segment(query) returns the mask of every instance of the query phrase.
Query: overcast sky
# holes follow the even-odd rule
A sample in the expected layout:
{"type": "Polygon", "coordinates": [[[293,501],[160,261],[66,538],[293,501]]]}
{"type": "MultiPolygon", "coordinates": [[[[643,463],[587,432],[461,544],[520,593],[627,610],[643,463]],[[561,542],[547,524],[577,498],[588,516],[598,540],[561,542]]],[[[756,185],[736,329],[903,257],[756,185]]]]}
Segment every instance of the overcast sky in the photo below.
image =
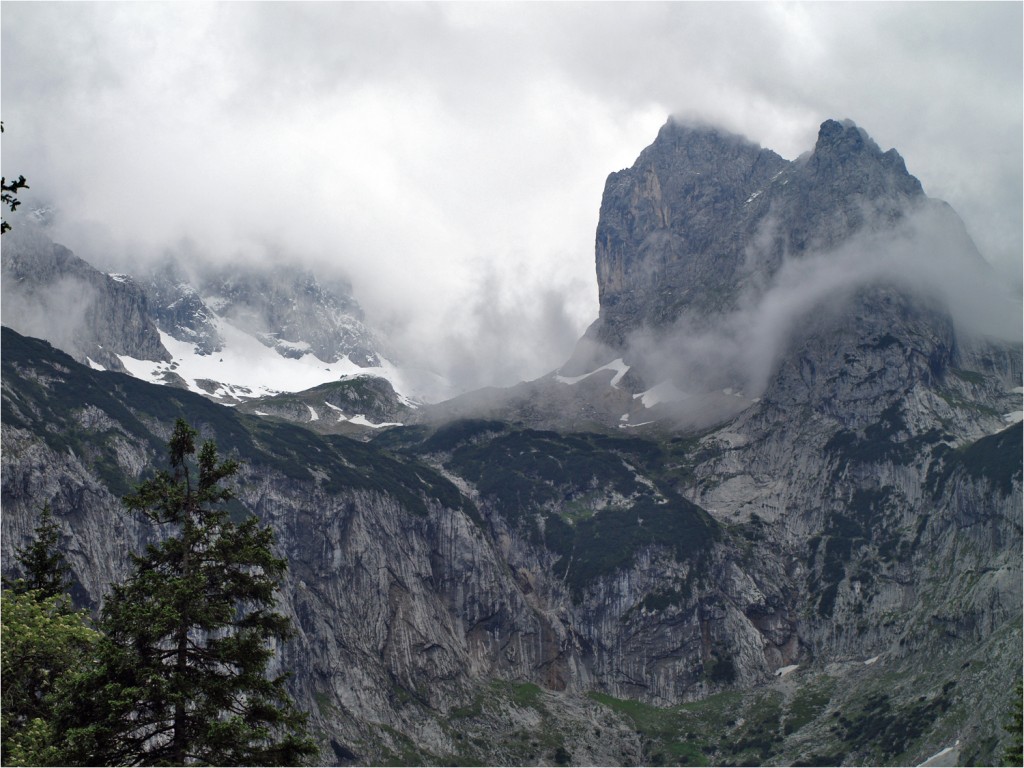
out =
{"type": "Polygon", "coordinates": [[[100,267],[130,266],[184,248],[211,260],[284,258],[348,276],[372,326],[386,330],[407,359],[423,354],[465,386],[517,382],[558,367],[597,312],[593,235],[607,173],[630,166],[671,113],[714,121],[792,159],[811,148],[823,119],[852,118],[885,149],[896,147],[929,194],[952,203],[988,260],[1019,285],[1022,238],[1022,5],[1018,3],[571,3],[74,3],[2,2],[3,174],[29,178],[23,210],[45,203],[57,210],[57,239],[100,267]]]}

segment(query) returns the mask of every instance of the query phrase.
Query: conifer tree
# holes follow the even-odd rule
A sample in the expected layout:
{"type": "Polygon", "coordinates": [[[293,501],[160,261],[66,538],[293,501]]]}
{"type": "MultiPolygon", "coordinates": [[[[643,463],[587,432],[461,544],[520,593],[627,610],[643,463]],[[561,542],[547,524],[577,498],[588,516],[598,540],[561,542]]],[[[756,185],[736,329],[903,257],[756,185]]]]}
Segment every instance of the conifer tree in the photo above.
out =
{"type": "Polygon", "coordinates": [[[47,504],[41,510],[39,522],[35,530],[35,537],[29,546],[16,549],[17,560],[21,567],[23,576],[6,585],[18,595],[32,590],[38,600],[64,596],[70,588],[69,574],[70,569],[59,547],[60,530],[53,518],[51,507],[47,504]]]}
{"type": "Polygon", "coordinates": [[[214,443],[206,442],[199,452],[197,469],[192,466],[197,432],[179,418],[169,444],[171,472],[161,471],[124,499],[126,505],[169,531],[167,537],[134,558],[134,573],[107,596],[99,624],[104,633],[95,668],[77,677],[70,687],[60,723],[67,748],[63,757],[70,763],[136,765],[296,765],[310,758],[316,750],[305,729],[306,716],[298,711],[284,689],[285,675],[267,677],[274,642],[284,641],[291,633],[290,621],[275,610],[275,593],[287,562],[272,555],[273,533],[252,517],[236,525],[223,506],[233,495],[221,483],[238,470],[236,461],[220,461],[214,443]]]}
{"type": "Polygon", "coordinates": [[[1024,681],[1019,681],[1016,690],[1016,695],[1012,710],[1011,721],[1004,726],[1005,730],[1011,734],[1011,740],[1005,749],[1003,762],[1003,766],[1019,766],[1024,764],[1024,681]]]}
{"type": "Polygon", "coordinates": [[[59,548],[59,529],[47,504],[42,511],[32,544],[15,550],[23,576],[4,584],[1,601],[2,642],[0,646],[0,700],[0,761],[5,765],[58,764],[53,727],[55,698],[66,678],[78,672],[86,664],[99,635],[89,627],[85,612],[73,612],[68,594],[70,569],[59,548]]]}

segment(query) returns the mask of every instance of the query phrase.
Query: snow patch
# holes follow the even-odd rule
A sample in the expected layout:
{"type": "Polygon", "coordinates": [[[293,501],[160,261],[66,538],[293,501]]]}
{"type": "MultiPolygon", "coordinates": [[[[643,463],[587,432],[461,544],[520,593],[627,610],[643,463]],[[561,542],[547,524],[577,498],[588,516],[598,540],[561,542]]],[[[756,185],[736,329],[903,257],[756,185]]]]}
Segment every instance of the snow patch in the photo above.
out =
{"type": "Polygon", "coordinates": [[[640,398],[642,403],[645,408],[650,408],[660,403],[667,402],[676,402],[684,399],[688,397],[687,393],[680,390],[670,381],[665,381],[642,393],[634,395],[634,399],[640,398]]]}
{"type": "MultiPolygon", "coordinates": [[[[955,760],[951,762],[941,759],[955,750],[959,748],[960,741],[958,738],[953,746],[945,748],[918,765],[918,768],[922,768],[929,766],[953,765],[958,764],[955,760]]],[[[954,758],[959,758],[958,753],[954,758]]]]}
{"type": "Polygon", "coordinates": [[[106,369],[105,367],[86,356],[87,363],[91,369],[99,371],[105,371],[106,369]]]}
{"type": "Polygon", "coordinates": [[[1003,415],[1002,420],[1008,424],[1014,424],[1023,420],[1024,420],[1024,411],[1015,411],[1003,415]]]}
{"type": "Polygon", "coordinates": [[[310,421],[315,421],[319,420],[319,416],[316,410],[311,406],[307,405],[310,415],[310,421]]]}
{"type": "Polygon", "coordinates": [[[347,421],[348,419],[341,408],[326,401],[324,401],[324,405],[333,410],[338,414],[337,418],[337,422],[347,421]]]}
{"type": "MultiPolygon", "coordinates": [[[[323,361],[310,351],[297,358],[285,357],[219,316],[213,316],[212,322],[224,343],[222,351],[209,355],[200,355],[192,343],[181,341],[160,330],[161,342],[173,358],[170,363],[142,360],[123,355],[119,357],[126,370],[134,377],[157,384],[165,384],[164,375],[172,370],[183,379],[188,389],[198,394],[209,395],[211,389],[198,386],[197,381],[205,379],[220,385],[215,394],[236,399],[246,399],[306,390],[324,383],[359,375],[377,376],[389,381],[404,404],[414,408],[418,401],[435,401],[449,396],[450,384],[435,374],[418,370],[401,370],[384,358],[379,367],[361,368],[346,357],[333,361],[323,361]]],[[[310,346],[304,342],[278,342],[297,350],[310,346]]]]}
{"type": "Polygon", "coordinates": [[[130,276],[126,274],[120,273],[108,273],[108,276],[115,281],[121,283],[127,282],[130,278],[130,276]]]}
{"type": "Polygon", "coordinates": [[[779,668],[775,672],[776,677],[783,677],[791,673],[799,667],[798,663],[779,668]]]}
{"type": "Polygon", "coordinates": [[[880,656],[877,655],[873,657],[864,661],[863,664],[866,665],[870,665],[874,664],[879,660],[880,656]]]}
{"type": "Polygon", "coordinates": [[[376,429],[395,426],[402,426],[402,423],[394,422],[373,423],[368,420],[364,414],[359,414],[348,420],[351,423],[376,429]]]}
{"type": "Polygon", "coordinates": [[[619,358],[607,364],[585,374],[573,377],[566,377],[559,375],[554,376],[555,380],[561,383],[569,385],[573,385],[601,371],[608,370],[612,370],[616,372],[610,382],[611,386],[617,388],[623,377],[629,369],[622,358],[619,358]]]}

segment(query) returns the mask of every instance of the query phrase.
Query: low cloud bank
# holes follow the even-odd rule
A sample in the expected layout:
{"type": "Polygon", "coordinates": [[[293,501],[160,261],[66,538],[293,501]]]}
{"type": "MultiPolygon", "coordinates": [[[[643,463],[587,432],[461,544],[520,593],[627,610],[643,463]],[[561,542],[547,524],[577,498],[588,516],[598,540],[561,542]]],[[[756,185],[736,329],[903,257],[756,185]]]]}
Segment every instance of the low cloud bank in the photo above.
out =
{"type": "Polygon", "coordinates": [[[1019,286],[1002,281],[977,252],[957,218],[942,203],[934,203],[909,216],[896,231],[864,233],[831,252],[786,259],[766,283],[748,285],[734,309],[713,318],[684,316],[666,333],[639,332],[631,336],[627,359],[641,370],[648,383],[669,379],[690,396],[730,389],[752,399],[762,395],[795,334],[808,323],[815,322],[822,313],[841,310],[857,291],[872,285],[890,285],[927,301],[936,302],[950,314],[958,334],[967,338],[990,338],[1020,344],[1022,307],[1019,286]]]}

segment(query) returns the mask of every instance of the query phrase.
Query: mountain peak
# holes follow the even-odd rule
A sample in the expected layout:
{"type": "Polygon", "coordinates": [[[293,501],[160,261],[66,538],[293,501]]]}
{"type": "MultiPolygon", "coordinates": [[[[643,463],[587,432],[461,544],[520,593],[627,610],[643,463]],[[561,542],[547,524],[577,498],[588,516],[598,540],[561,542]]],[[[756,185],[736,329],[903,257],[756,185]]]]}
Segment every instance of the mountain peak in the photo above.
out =
{"type": "Polygon", "coordinates": [[[820,127],[815,152],[821,151],[827,148],[836,148],[850,153],[862,151],[866,149],[882,152],[875,141],[862,129],[849,119],[839,121],[830,119],[823,122],[820,127]]]}
{"type": "Polygon", "coordinates": [[[904,160],[894,148],[884,152],[866,131],[848,119],[840,121],[829,119],[821,124],[814,150],[810,157],[811,167],[820,173],[842,177],[850,192],[867,192],[877,195],[888,190],[911,197],[923,196],[923,189],[918,179],[907,171],[904,160]],[[854,173],[849,172],[854,167],[862,169],[854,173]]]}
{"type": "MultiPolygon", "coordinates": [[[[814,150],[790,162],[768,149],[715,126],[671,118],[630,168],[608,176],[596,236],[596,263],[601,314],[587,338],[613,349],[611,360],[622,355],[637,335],[660,334],[683,323],[697,329],[717,323],[767,287],[785,263],[831,252],[859,234],[893,231],[928,200],[919,181],[907,171],[904,161],[894,148],[884,152],[868,133],[850,120],[827,120],[821,124],[814,150]]],[[[943,220],[953,220],[955,213],[946,211],[943,220]]]]}
{"type": "Polygon", "coordinates": [[[637,164],[647,163],[663,175],[680,171],[707,174],[714,172],[717,178],[729,173],[722,168],[723,163],[729,163],[735,174],[747,176],[760,155],[769,155],[773,160],[782,161],[777,155],[743,136],[731,132],[717,125],[700,120],[670,116],[665,124],[661,127],[655,140],[638,158],[637,164]]]}

